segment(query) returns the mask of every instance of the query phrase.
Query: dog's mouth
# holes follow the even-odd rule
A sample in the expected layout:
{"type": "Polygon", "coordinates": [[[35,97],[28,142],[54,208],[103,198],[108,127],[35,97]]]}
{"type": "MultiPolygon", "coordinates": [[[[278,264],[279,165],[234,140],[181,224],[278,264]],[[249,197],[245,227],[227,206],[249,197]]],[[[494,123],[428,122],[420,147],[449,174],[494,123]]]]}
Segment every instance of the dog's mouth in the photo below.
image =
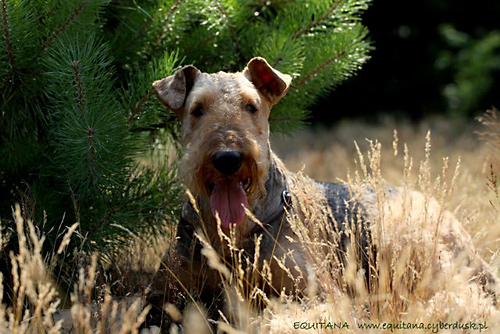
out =
{"type": "Polygon", "coordinates": [[[211,183],[208,187],[210,198],[210,205],[214,218],[218,213],[222,227],[227,228],[238,226],[245,220],[245,207],[248,207],[248,197],[247,195],[251,185],[251,179],[238,180],[237,178],[224,178],[211,183]]]}

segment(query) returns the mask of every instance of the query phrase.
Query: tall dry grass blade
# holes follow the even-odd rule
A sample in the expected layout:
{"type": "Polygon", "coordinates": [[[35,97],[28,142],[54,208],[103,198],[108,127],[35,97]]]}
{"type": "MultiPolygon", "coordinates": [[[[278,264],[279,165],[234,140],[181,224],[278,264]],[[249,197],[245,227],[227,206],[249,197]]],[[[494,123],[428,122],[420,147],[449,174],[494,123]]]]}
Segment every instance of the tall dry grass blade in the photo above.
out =
{"type": "Polygon", "coordinates": [[[21,213],[21,207],[17,204],[14,209],[14,215],[19,249],[17,254],[11,251],[9,255],[11,262],[11,272],[13,281],[12,298],[12,304],[11,308],[6,309],[4,305],[1,306],[2,318],[2,327],[13,333],[39,332],[56,333],[61,329],[62,321],[54,322],[52,318],[56,312],[60,301],[57,294],[56,288],[50,277],[42,252],[45,237],[37,234],[35,227],[31,220],[24,220],[21,213]]]}
{"type": "Polygon", "coordinates": [[[484,115],[478,118],[478,121],[481,122],[486,129],[482,131],[477,131],[476,133],[480,139],[487,145],[488,150],[486,178],[488,187],[494,196],[496,201],[490,201],[490,203],[498,213],[500,210],[500,183],[499,179],[500,171],[500,112],[495,108],[490,109],[484,115]]]}
{"type": "Polygon", "coordinates": [[[206,320],[207,316],[206,314],[200,305],[190,305],[187,309],[184,316],[183,325],[183,334],[208,334],[212,333],[210,326],[206,320]]]}
{"type": "Polygon", "coordinates": [[[393,132],[393,140],[392,144],[394,156],[397,156],[398,154],[398,141],[399,143],[398,133],[396,129],[394,129],[393,132]]]}
{"type": "Polygon", "coordinates": [[[202,243],[203,247],[201,252],[204,257],[208,259],[208,265],[213,269],[220,273],[224,279],[230,279],[231,274],[230,271],[223,263],[217,252],[214,249],[206,238],[202,235],[195,233],[195,237],[202,243]]]}
{"type": "Polygon", "coordinates": [[[364,161],[364,156],[361,150],[356,141],[354,141],[354,143],[356,150],[359,163],[358,167],[362,169],[364,179],[367,179],[369,174],[364,161]]]}
{"type": "Polygon", "coordinates": [[[183,318],[182,314],[179,310],[175,305],[170,303],[166,303],[163,308],[164,310],[175,322],[180,323],[182,322],[183,318]]]}

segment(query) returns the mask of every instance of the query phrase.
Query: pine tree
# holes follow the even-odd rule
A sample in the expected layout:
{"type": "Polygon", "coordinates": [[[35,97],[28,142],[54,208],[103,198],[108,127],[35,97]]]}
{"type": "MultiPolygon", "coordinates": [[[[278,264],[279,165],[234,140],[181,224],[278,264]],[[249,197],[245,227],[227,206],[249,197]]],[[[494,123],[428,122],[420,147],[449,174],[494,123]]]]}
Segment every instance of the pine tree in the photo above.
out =
{"type": "Polygon", "coordinates": [[[178,127],[173,115],[160,106],[151,89],[151,82],[170,74],[182,64],[193,64],[204,71],[240,71],[252,56],[264,56],[275,68],[294,77],[288,96],[273,111],[271,121],[274,131],[289,132],[300,126],[308,116],[307,108],[320,96],[326,94],[355,72],[367,61],[370,44],[367,40],[367,29],[361,24],[360,17],[370,0],[312,0],[304,1],[218,0],[111,0],[0,0],[0,21],[3,41],[0,45],[0,219],[4,225],[11,221],[11,208],[14,202],[22,203],[25,216],[33,218],[39,229],[47,235],[50,247],[55,247],[66,226],[79,221],[80,244],[75,244],[79,249],[112,251],[131,234],[148,230],[154,234],[161,225],[175,220],[182,192],[176,177],[175,163],[168,163],[164,152],[178,152],[178,127]],[[157,162],[147,164],[143,160],[157,162]]]}
{"type": "MultiPolygon", "coordinates": [[[[110,44],[103,37],[106,11],[113,7],[108,1],[98,0],[46,1],[2,0],[0,9],[4,44],[0,44],[2,58],[0,64],[0,167],[0,216],[4,226],[10,220],[12,203],[21,201],[25,216],[34,219],[39,229],[48,236],[47,248],[55,248],[66,227],[78,221],[81,239],[74,246],[84,250],[104,249],[109,252],[117,249],[117,245],[127,240],[126,235],[148,229],[154,232],[161,224],[174,219],[180,192],[175,176],[175,164],[154,169],[144,166],[138,159],[156,153],[153,137],[142,131],[134,131],[131,116],[143,99],[136,91],[142,87],[141,94],[147,95],[151,81],[158,77],[169,75],[178,62],[176,52],[167,51],[153,61],[148,61],[138,77],[130,82],[120,81],[111,55],[110,44]]],[[[173,139],[165,132],[157,143],[164,144],[173,139]]]]}
{"type": "Polygon", "coordinates": [[[119,22],[111,32],[113,45],[127,45],[130,49],[125,53],[114,53],[115,58],[126,68],[132,63],[138,64],[166,50],[178,50],[184,64],[193,64],[205,72],[242,70],[251,57],[260,56],[266,58],[271,65],[284,73],[292,74],[294,80],[287,96],[273,111],[271,122],[273,131],[289,133],[301,125],[308,115],[307,109],[321,96],[327,94],[344,80],[360,68],[369,58],[370,44],[367,38],[368,30],[361,24],[360,15],[368,7],[370,0],[261,1],[257,0],[192,0],[188,1],[159,1],[141,2],[146,7],[132,6],[132,1],[120,1],[124,9],[115,11],[115,21],[119,22]]]}

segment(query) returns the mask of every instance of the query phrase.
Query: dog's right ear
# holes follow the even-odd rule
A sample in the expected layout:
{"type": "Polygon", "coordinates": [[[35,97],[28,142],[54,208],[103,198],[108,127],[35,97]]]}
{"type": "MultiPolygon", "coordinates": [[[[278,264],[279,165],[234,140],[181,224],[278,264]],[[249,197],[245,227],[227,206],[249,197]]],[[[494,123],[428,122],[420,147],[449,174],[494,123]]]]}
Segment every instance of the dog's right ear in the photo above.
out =
{"type": "Polygon", "coordinates": [[[157,95],[161,102],[174,112],[181,119],[182,110],[188,95],[194,84],[196,77],[200,71],[194,66],[189,65],[182,68],[172,75],[160,80],[153,82],[153,87],[155,88],[157,95]]]}

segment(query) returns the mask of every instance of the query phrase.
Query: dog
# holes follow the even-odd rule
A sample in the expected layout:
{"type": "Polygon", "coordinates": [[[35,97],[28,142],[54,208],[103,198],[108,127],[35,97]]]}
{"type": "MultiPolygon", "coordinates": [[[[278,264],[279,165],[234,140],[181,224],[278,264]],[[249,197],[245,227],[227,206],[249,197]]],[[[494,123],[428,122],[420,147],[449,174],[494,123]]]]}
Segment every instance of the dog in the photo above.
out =
{"type": "Polygon", "coordinates": [[[491,291],[495,290],[497,279],[488,266],[475,252],[470,237],[453,215],[443,210],[435,200],[413,191],[404,197],[402,189],[387,187],[382,193],[388,204],[377,205],[377,193],[373,187],[365,186],[355,191],[345,184],[317,182],[299,173],[292,173],[272,151],[269,139],[269,117],[273,107],[285,96],[291,83],[291,77],[276,70],[263,58],[257,57],[250,60],[243,71],[235,73],[204,73],[193,66],[185,66],[169,77],[154,82],[153,86],[160,101],[175,113],[181,124],[181,139],[185,151],[180,163],[180,177],[193,196],[185,202],[177,229],[177,244],[174,252],[167,252],[157,273],[149,300],[160,308],[166,302],[171,302],[183,294],[194,295],[208,307],[219,307],[223,299],[224,277],[202,253],[208,247],[215,252],[222,263],[230,267],[234,264],[234,250],[242,250],[246,257],[260,269],[252,271],[255,276],[250,280],[268,294],[302,294],[308,287],[308,273],[314,265],[311,252],[325,252],[324,256],[336,259],[339,268],[330,268],[341,276],[353,255],[368,284],[377,274],[374,262],[384,249],[396,241],[387,236],[411,230],[433,231],[418,234],[436,246],[436,271],[442,270],[444,261],[452,262],[460,254],[466,254],[466,265],[472,269],[471,277],[491,291]],[[408,211],[415,217],[426,213],[429,226],[417,225],[409,227],[406,223],[408,211]],[[371,226],[381,215],[381,210],[393,217],[392,221],[375,230],[371,226]],[[304,243],[305,239],[320,246],[312,250],[304,243]],[[232,245],[226,239],[222,235],[230,236],[232,245]],[[258,243],[258,262],[255,255],[258,243]]]}

